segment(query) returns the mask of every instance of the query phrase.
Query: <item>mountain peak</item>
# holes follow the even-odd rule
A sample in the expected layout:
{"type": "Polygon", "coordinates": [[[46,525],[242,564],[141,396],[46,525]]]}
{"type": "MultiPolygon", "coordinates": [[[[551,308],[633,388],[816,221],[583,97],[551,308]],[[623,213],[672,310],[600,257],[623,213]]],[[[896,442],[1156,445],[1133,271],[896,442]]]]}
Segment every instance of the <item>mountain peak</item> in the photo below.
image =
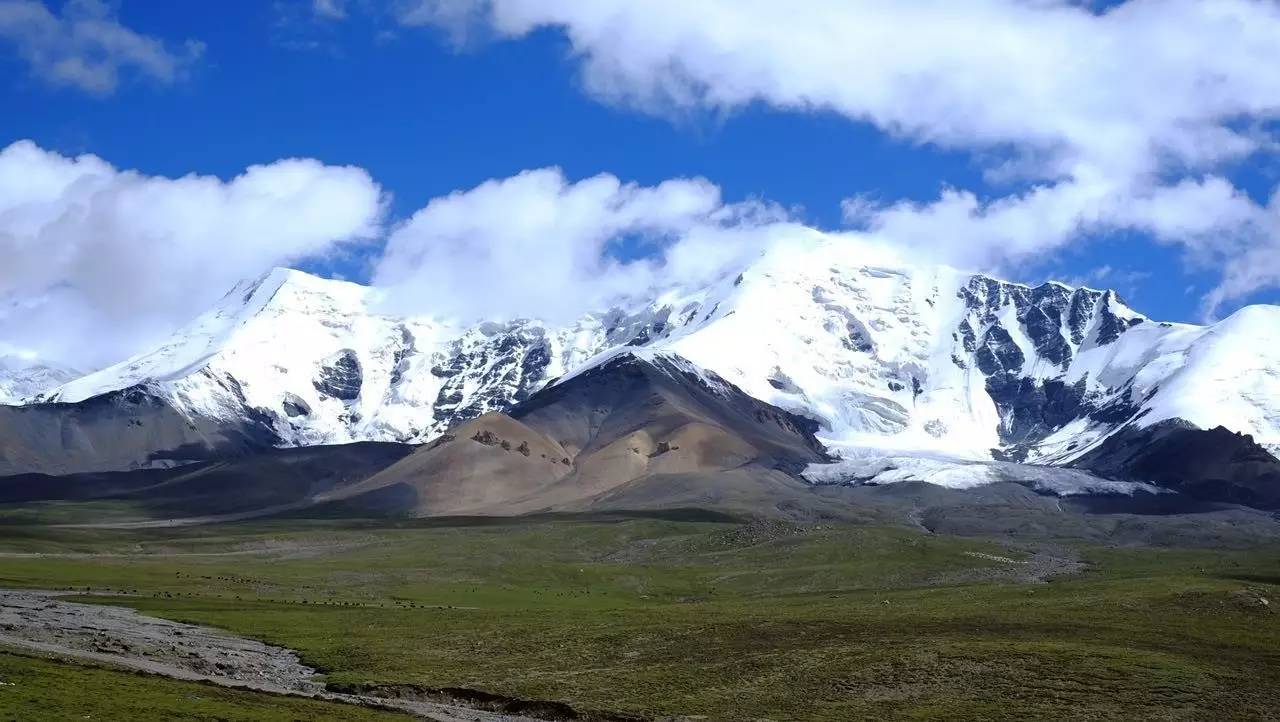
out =
{"type": "Polygon", "coordinates": [[[315,294],[324,295],[348,301],[361,300],[369,291],[369,287],[343,280],[328,279],[306,272],[286,267],[276,267],[256,278],[239,281],[224,297],[225,307],[229,310],[238,306],[260,310],[279,296],[294,297],[315,294]]]}
{"type": "Polygon", "coordinates": [[[79,373],[72,369],[45,362],[28,356],[0,355],[0,404],[20,404],[25,400],[37,397],[77,377],[79,373]]]}
{"type": "MultiPolygon", "coordinates": [[[[49,395],[52,401],[77,402],[118,389],[184,380],[206,369],[217,357],[241,367],[260,363],[280,366],[266,360],[281,351],[280,346],[292,340],[307,344],[317,335],[308,331],[313,326],[350,326],[352,319],[365,317],[367,288],[358,284],[325,279],[294,269],[277,267],[258,277],[238,282],[214,307],[174,333],[166,342],[141,354],[65,384],[49,395]]],[[[207,398],[189,397],[184,400],[200,408],[211,402],[207,398]]],[[[243,384],[238,384],[233,394],[243,395],[243,384]]]]}
{"type": "Polygon", "coordinates": [[[1247,347],[1270,333],[1277,308],[1246,309],[1212,329],[1148,322],[1114,293],[1053,282],[1030,286],[942,266],[907,263],[891,249],[864,248],[801,235],[702,287],[678,288],[607,311],[587,310],[574,322],[556,326],[535,320],[454,325],[425,317],[392,317],[373,312],[371,288],[281,267],[242,283],[210,310],[153,350],[60,387],[56,399],[71,402],[142,385],[191,418],[253,416],[268,420],[286,446],[369,440],[424,441],[482,413],[509,410],[549,384],[559,386],[594,368],[630,357],[702,378],[709,389],[726,383],[751,397],[816,422],[827,442],[980,459],[999,453],[1045,461],[1069,460],[1122,425],[1175,416],[1201,425],[1243,420],[1236,430],[1252,433],[1264,444],[1280,443],[1280,391],[1273,405],[1263,370],[1216,361],[1226,348],[1247,347]]]}

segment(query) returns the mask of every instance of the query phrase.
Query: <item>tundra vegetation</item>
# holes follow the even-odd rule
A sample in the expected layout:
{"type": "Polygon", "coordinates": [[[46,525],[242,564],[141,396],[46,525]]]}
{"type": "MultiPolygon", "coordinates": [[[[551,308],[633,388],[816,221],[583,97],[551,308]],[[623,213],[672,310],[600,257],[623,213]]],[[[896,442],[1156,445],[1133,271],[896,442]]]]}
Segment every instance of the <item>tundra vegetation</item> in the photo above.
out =
{"type": "MultiPolygon", "coordinates": [[[[333,690],[396,695],[486,694],[562,703],[581,716],[603,718],[846,719],[859,716],[1025,718],[1264,718],[1280,704],[1280,546],[1208,550],[1006,541],[948,536],[889,526],[743,521],[696,513],[653,516],[614,515],[396,521],[288,520],[180,528],[108,529],[49,525],[100,511],[89,504],[21,508],[0,525],[0,587],[74,590],[74,601],[129,606],[147,615],[212,626],[298,651],[333,690]]],[[[35,709],[112,718],[165,718],[174,708],[196,717],[324,719],[358,713],[332,704],[228,690],[14,653],[0,654],[0,717],[35,709]],[[73,700],[57,690],[86,689],[73,700]]]]}

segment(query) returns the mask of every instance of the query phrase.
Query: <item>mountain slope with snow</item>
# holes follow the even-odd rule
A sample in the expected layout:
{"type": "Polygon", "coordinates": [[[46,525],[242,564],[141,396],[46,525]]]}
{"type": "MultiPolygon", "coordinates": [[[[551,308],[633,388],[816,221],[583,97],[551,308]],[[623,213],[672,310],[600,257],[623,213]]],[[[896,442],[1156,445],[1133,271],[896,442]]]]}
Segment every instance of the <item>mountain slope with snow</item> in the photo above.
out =
{"type": "Polygon", "coordinates": [[[27,400],[49,391],[76,378],[80,374],[70,369],[12,356],[0,356],[0,404],[20,404],[27,400]]]}
{"type": "Polygon", "coordinates": [[[897,454],[972,461],[1011,460],[1067,465],[1122,429],[1178,418],[1205,429],[1220,425],[1280,446],[1280,307],[1250,307],[1211,327],[1153,322],[1127,306],[1114,292],[1049,283],[1031,287],[942,267],[909,264],[887,252],[834,240],[815,231],[798,235],[701,288],[670,288],[650,298],[634,299],[559,326],[523,319],[464,324],[428,316],[398,318],[380,314],[377,290],[282,269],[237,286],[218,305],[156,348],[63,385],[45,399],[68,405],[127,388],[161,400],[189,419],[253,418],[274,427],[280,446],[294,446],[367,440],[425,442],[460,422],[510,408],[546,385],[582,373],[632,348],[681,358],[739,387],[750,396],[818,422],[820,437],[835,449],[878,449],[897,454]]]}
{"type": "Polygon", "coordinates": [[[363,440],[427,441],[455,423],[512,406],[553,377],[575,366],[609,342],[616,314],[587,318],[567,329],[553,330],[527,320],[461,326],[425,317],[395,318],[377,314],[375,292],[355,284],[321,279],[298,271],[278,268],[258,279],[237,285],[214,307],[157,348],[56,388],[43,401],[75,404],[115,390],[133,388],[162,399],[187,416],[228,420],[244,417],[249,409],[272,417],[282,445],[295,446],[363,440]]]}
{"type": "Polygon", "coordinates": [[[671,324],[645,345],[675,353],[726,378],[757,398],[818,420],[825,439],[839,445],[952,456],[962,459],[991,459],[993,449],[1010,458],[1039,460],[1061,450],[1041,443],[1073,422],[1096,436],[1127,420],[1123,412],[1134,405],[1131,383],[1142,363],[1126,368],[1114,356],[1118,341],[1141,329],[1147,339],[1162,338],[1185,328],[1153,323],[1126,306],[1113,292],[1048,283],[1034,288],[942,267],[913,267],[858,247],[836,245],[815,234],[813,238],[767,253],[707,300],[705,291],[670,303],[666,308],[709,309],[699,321],[671,324]]]}

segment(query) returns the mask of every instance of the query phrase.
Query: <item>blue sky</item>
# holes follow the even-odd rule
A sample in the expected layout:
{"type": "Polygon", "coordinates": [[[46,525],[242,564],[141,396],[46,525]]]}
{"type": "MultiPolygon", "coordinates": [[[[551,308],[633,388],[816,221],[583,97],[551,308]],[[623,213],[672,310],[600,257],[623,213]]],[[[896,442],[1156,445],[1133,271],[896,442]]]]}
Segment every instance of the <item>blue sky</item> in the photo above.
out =
{"type": "Polygon", "coordinates": [[[605,106],[582,94],[566,43],[555,32],[540,32],[526,40],[458,50],[442,32],[427,28],[381,28],[372,22],[333,23],[256,2],[157,4],[126,1],[120,8],[120,21],[142,33],[176,41],[199,36],[209,49],[187,82],[161,89],[143,79],[125,83],[111,98],[96,98],[71,88],[53,89],[23,75],[22,63],[11,54],[2,55],[4,106],[22,110],[0,119],[6,139],[31,138],[44,147],[70,154],[92,152],[119,166],[169,176],[195,172],[232,176],[251,164],[292,156],[315,157],[327,163],[361,165],[395,195],[395,212],[405,216],[435,196],[531,168],[557,165],[575,179],[606,171],[647,185],[676,176],[706,176],[721,186],[728,197],[762,196],[787,206],[803,206],[812,223],[836,224],[841,199],[862,192],[926,200],[943,184],[974,186],[981,178],[963,153],[946,153],[891,140],[873,127],[826,113],[784,113],[757,106],[721,118],[703,112],[672,120],[605,106]]]}
{"type": "MultiPolygon", "coordinates": [[[[883,205],[905,201],[932,204],[946,187],[972,192],[980,204],[1027,191],[1053,174],[992,181],[993,154],[1001,152],[999,143],[965,140],[988,132],[980,123],[971,129],[901,132],[902,118],[877,119],[882,109],[861,106],[837,96],[799,108],[767,87],[731,101],[676,103],[655,109],[650,103],[620,101],[583,79],[601,48],[584,45],[574,16],[531,20],[519,31],[502,27],[499,19],[458,46],[451,18],[410,21],[375,0],[342,2],[343,18],[324,17],[310,1],[195,3],[161,3],[125,0],[99,8],[111,21],[178,54],[188,40],[202,47],[182,64],[180,77],[159,79],[121,64],[118,83],[110,92],[88,92],[73,84],[49,82],[13,39],[0,47],[0,148],[22,138],[63,157],[92,152],[119,169],[173,178],[196,172],[229,180],[249,166],[296,156],[363,168],[391,199],[386,218],[391,229],[433,198],[535,168],[558,165],[570,182],[605,172],[647,187],[671,178],[704,177],[720,187],[726,204],[755,199],[776,203],[802,222],[828,229],[842,229],[841,200],[862,196],[883,205]]],[[[1222,279],[1224,260],[1187,263],[1212,241],[1162,238],[1144,228],[1118,227],[1083,232],[1001,265],[1015,279],[1034,283],[1049,277],[1118,288],[1137,308],[1157,318],[1194,321],[1203,313],[1203,296],[1222,279]]],[[[1278,181],[1271,157],[1251,155],[1176,171],[1170,181],[1219,176],[1262,207],[1278,181]]],[[[313,269],[367,282],[382,242],[376,238],[353,256],[304,264],[313,269]]],[[[1280,301],[1273,283],[1225,299],[1220,315],[1243,303],[1280,301]]],[[[1257,113],[1242,120],[1257,132],[1274,132],[1274,118],[1257,113]]],[[[49,0],[42,4],[56,15],[64,3],[49,0]]]]}

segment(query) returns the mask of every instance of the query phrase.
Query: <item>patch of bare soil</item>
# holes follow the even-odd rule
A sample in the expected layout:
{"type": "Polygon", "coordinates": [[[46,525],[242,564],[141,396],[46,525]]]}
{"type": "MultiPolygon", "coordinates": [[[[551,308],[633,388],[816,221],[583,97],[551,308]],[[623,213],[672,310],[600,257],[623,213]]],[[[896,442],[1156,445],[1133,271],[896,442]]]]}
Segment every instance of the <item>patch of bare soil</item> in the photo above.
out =
{"type": "Polygon", "coordinates": [[[762,518],[736,525],[725,530],[705,535],[643,539],[633,540],[622,548],[596,557],[596,561],[608,563],[637,564],[661,558],[668,563],[677,558],[692,562],[703,559],[704,555],[751,547],[822,530],[822,525],[802,524],[778,519],[762,518]]]}
{"type": "Polygon", "coordinates": [[[792,536],[800,535],[819,527],[795,523],[778,519],[762,518],[732,528],[714,535],[709,542],[709,546],[723,548],[739,548],[759,545],[792,536]]]}
{"type": "Polygon", "coordinates": [[[980,552],[964,552],[968,556],[994,562],[990,567],[965,569],[946,573],[932,578],[929,583],[935,585],[981,582],[1042,583],[1055,578],[1074,576],[1084,572],[1086,565],[1073,550],[1055,546],[1028,548],[1026,557],[1022,559],[980,552]]]}

